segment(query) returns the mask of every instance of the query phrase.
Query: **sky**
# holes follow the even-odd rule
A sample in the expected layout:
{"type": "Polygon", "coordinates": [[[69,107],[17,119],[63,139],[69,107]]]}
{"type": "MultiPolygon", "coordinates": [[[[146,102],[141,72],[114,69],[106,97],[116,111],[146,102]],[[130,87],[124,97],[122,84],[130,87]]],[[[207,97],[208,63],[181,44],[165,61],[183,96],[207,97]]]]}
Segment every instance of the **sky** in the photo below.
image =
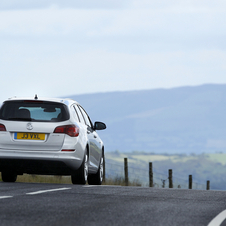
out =
{"type": "Polygon", "coordinates": [[[211,83],[216,84],[226,84],[226,0],[220,0],[104,0],[32,0],[0,0],[0,75],[1,81],[0,102],[13,96],[28,96],[61,97],[79,94],[102,92],[168,88],[183,86],[194,86],[211,83]]]}

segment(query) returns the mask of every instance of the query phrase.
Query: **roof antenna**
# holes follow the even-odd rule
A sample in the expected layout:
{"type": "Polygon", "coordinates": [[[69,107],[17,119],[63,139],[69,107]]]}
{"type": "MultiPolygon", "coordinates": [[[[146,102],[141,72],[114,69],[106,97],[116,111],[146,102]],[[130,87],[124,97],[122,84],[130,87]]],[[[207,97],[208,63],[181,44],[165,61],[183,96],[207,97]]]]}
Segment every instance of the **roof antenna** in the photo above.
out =
{"type": "Polygon", "coordinates": [[[37,100],[38,98],[37,94],[35,94],[35,98],[33,99],[37,100]]]}

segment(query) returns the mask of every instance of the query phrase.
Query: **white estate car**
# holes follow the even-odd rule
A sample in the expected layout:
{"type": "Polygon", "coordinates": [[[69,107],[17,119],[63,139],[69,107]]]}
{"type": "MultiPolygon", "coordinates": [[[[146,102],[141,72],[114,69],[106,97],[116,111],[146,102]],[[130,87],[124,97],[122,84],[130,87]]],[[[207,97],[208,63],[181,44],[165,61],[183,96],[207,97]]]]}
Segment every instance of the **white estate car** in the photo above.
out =
{"type": "Polygon", "coordinates": [[[88,181],[89,184],[101,185],[103,178],[104,144],[95,130],[102,130],[106,128],[105,124],[101,122],[92,123],[88,115],[80,104],[73,100],[67,99],[49,99],[45,98],[39,99],[37,95],[33,98],[11,98],[3,103],[0,110],[0,170],[2,177],[2,181],[7,182],[15,182],[18,175],[22,175],[23,173],[45,175],[71,175],[72,184],[84,184],[88,181]]]}

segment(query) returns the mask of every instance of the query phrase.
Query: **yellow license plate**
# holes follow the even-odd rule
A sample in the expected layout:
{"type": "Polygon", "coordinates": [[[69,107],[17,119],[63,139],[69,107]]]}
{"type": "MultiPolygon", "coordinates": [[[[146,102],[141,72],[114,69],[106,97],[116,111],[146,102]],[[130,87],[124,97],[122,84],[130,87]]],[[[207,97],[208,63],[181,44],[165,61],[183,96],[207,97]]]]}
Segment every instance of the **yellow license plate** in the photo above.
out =
{"type": "Polygon", "coordinates": [[[45,134],[41,133],[14,133],[14,139],[25,140],[45,140],[45,134]]]}

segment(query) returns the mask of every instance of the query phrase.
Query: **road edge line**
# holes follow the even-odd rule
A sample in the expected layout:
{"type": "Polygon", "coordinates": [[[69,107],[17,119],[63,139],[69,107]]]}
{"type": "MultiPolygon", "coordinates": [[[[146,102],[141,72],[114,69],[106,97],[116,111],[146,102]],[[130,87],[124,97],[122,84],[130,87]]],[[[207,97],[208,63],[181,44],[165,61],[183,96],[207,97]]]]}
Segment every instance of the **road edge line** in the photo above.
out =
{"type": "Polygon", "coordinates": [[[39,191],[26,193],[26,195],[34,195],[44,193],[57,191],[68,190],[73,188],[59,188],[57,189],[53,189],[45,190],[41,190],[39,191]]]}
{"type": "Polygon", "coordinates": [[[14,196],[0,196],[0,199],[11,198],[14,196]]]}
{"type": "Polygon", "coordinates": [[[220,226],[222,222],[226,219],[226,210],[223,211],[216,216],[208,225],[209,226],[220,226]]]}

